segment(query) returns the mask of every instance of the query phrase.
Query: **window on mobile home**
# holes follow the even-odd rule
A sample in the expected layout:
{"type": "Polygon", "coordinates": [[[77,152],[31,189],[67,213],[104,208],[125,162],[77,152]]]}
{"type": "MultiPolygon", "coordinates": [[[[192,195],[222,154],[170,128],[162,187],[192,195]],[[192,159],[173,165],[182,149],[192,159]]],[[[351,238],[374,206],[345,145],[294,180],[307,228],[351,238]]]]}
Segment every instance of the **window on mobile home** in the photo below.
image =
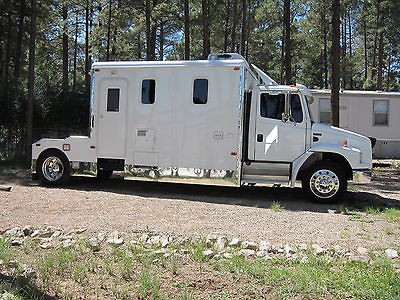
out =
{"type": "Polygon", "coordinates": [[[374,114],[373,118],[374,126],[387,126],[388,124],[389,103],[389,101],[387,100],[373,100],[373,114],[374,114]]]}
{"type": "Polygon", "coordinates": [[[262,117],[281,120],[282,119],[282,115],[285,111],[285,94],[271,95],[266,93],[262,93],[264,94],[261,94],[260,105],[260,113],[262,117]]]}
{"type": "Polygon", "coordinates": [[[119,103],[120,89],[118,88],[110,88],[108,89],[107,100],[107,111],[110,112],[119,112],[119,103]]]}
{"type": "Polygon", "coordinates": [[[193,97],[193,103],[196,104],[206,104],[208,100],[208,79],[196,79],[194,80],[193,97]]]}
{"type": "Polygon", "coordinates": [[[322,123],[330,124],[331,122],[331,103],[330,99],[323,98],[319,100],[319,122],[322,123]]]}
{"type": "Polygon", "coordinates": [[[144,104],[153,104],[155,101],[155,90],[156,84],[155,80],[151,79],[147,79],[142,81],[142,98],[141,102],[144,104]]]}

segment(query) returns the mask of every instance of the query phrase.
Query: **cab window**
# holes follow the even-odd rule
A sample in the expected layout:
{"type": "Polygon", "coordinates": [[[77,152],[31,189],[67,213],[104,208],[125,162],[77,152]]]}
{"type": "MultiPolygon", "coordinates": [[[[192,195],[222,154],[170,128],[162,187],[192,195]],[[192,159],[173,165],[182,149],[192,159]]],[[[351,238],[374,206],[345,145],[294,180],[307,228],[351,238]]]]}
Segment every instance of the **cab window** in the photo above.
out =
{"type": "Polygon", "coordinates": [[[260,103],[260,113],[262,117],[280,120],[282,119],[282,115],[285,111],[285,94],[272,95],[264,93],[265,94],[261,94],[260,103]]]}
{"type": "Polygon", "coordinates": [[[298,94],[291,94],[290,97],[290,109],[291,115],[293,119],[296,123],[301,123],[303,120],[303,115],[300,97],[298,94]]]}

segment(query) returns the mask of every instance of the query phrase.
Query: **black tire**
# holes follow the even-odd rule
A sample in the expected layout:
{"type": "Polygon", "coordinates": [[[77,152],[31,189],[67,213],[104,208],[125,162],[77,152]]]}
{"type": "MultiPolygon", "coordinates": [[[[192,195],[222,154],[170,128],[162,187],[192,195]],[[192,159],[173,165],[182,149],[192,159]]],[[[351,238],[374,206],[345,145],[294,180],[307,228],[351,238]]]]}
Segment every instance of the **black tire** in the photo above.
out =
{"type": "Polygon", "coordinates": [[[343,170],[339,165],[331,162],[325,161],[321,161],[311,166],[305,173],[305,175],[302,180],[302,187],[305,192],[312,198],[314,202],[321,203],[335,203],[340,200],[340,199],[347,188],[347,180],[343,170]]]}
{"type": "Polygon", "coordinates": [[[97,179],[101,180],[105,180],[110,178],[113,173],[113,170],[98,170],[97,173],[97,179]]]}
{"type": "Polygon", "coordinates": [[[37,173],[42,183],[46,185],[53,186],[66,184],[70,178],[70,165],[69,161],[65,155],[61,151],[55,150],[50,150],[40,155],[37,164],[37,173]]]}

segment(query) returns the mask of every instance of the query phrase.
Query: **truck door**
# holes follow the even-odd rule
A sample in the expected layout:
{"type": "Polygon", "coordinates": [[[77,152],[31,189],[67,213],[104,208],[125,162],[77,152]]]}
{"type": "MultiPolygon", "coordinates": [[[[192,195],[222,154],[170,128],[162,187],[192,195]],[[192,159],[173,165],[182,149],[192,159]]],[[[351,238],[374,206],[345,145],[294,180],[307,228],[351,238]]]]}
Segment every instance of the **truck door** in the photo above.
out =
{"type": "Polygon", "coordinates": [[[98,157],[103,158],[124,158],[125,147],[126,117],[127,93],[127,80],[114,78],[116,79],[106,79],[100,82],[98,124],[97,136],[98,140],[97,145],[97,149],[98,157]]]}
{"type": "Polygon", "coordinates": [[[298,93],[279,92],[277,93],[260,92],[255,94],[256,99],[256,114],[254,138],[254,161],[285,162],[291,163],[298,157],[305,152],[306,145],[307,123],[301,99],[302,96],[298,93]]]}

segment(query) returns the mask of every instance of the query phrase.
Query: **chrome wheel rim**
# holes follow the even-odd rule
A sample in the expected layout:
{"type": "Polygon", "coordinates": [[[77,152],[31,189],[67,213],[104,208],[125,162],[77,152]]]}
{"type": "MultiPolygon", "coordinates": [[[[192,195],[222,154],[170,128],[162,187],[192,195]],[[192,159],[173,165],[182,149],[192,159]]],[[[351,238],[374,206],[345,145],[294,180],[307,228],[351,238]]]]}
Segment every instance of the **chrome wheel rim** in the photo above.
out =
{"type": "Polygon", "coordinates": [[[64,170],[64,166],[62,162],[58,157],[52,156],[50,157],[49,157],[43,162],[42,167],[42,173],[46,180],[54,182],[58,180],[63,176],[64,170]]]}
{"type": "Polygon", "coordinates": [[[340,182],[338,177],[335,173],[330,170],[323,169],[317,171],[311,176],[310,183],[310,188],[314,195],[320,198],[329,198],[335,195],[338,191],[340,186],[340,182]]]}

